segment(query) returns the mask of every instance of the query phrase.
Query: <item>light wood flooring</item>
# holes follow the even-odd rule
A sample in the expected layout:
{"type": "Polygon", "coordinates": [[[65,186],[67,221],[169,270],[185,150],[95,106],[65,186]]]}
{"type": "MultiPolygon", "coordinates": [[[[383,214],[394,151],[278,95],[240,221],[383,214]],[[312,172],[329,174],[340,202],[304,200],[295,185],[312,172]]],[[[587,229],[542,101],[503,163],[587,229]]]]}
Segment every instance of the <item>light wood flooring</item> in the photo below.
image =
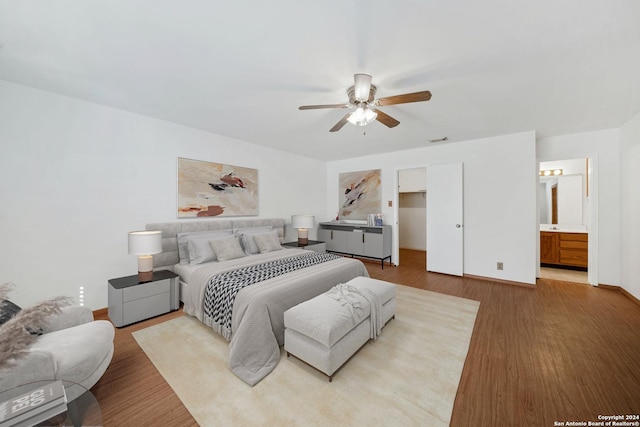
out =
{"type": "Polygon", "coordinates": [[[571,282],[575,283],[588,284],[588,272],[567,269],[544,267],[540,267],[540,278],[545,279],[554,279],[552,280],[571,282]]]}
{"type": "MultiPolygon", "coordinates": [[[[452,414],[451,426],[553,426],[555,421],[598,421],[598,415],[640,414],[640,305],[616,290],[602,289],[584,285],[540,279],[536,287],[523,287],[476,279],[454,277],[425,272],[425,252],[401,250],[401,267],[385,266],[384,271],[377,262],[365,262],[371,277],[401,284],[480,301],[480,307],[452,414]]],[[[134,340],[131,332],[184,314],[178,311],[116,330],[114,357],[106,373],[92,390],[102,407],[104,426],[191,426],[197,424],[134,340]]],[[[424,342],[425,351],[430,343],[424,342]]],[[[349,424],[345,413],[345,425],[349,424]]]]}

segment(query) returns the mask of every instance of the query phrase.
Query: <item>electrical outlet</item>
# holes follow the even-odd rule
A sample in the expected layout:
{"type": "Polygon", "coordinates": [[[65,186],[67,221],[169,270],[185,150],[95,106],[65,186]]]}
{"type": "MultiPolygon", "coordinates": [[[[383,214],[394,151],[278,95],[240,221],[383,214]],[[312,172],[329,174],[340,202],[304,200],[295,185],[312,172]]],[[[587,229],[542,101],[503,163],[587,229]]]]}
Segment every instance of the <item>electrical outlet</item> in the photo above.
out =
{"type": "Polygon", "coordinates": [[[392,207],[393,205],[391,200],[389,200],[388,203],[388,207],[392,207]]]}
{"type": "Polygon", "coordinates": [[[497,270],[502,270],[504,269],[504,265],[503,262],[497,262],[497,270]]]}

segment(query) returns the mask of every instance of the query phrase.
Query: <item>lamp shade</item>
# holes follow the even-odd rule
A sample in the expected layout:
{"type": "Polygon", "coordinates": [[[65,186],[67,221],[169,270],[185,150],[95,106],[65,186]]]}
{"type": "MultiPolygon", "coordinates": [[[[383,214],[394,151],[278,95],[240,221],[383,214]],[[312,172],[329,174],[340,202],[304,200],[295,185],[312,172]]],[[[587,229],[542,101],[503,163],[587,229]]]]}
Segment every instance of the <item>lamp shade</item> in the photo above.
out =
{"type": "Polygon", "coordinates": [[[313,215],[292,215],[291,219],[292,223],[292,227],[296,229],[306,229],[313,228],[315,224],[315,219],[313,215]]]}
{"type": "Polygon", "coordinates": [[[150,255],[160,253],[162,252],[162,231],[135,231],[128,233],[128,253],[131,255],[150,255]]]}

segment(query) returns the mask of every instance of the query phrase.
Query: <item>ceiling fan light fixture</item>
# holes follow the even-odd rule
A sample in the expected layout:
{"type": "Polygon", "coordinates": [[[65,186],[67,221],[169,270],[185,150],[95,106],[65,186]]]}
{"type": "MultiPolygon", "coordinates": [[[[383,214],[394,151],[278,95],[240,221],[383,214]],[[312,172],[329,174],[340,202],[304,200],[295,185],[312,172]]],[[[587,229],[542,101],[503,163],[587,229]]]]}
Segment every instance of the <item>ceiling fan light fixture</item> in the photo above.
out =
{"type": "Polygon", "coordinates": [[[426,101],[431,100],[431,92],[427,91],[423,91],[379,98],[375,98],[377,87],[372,84],[372,76],[360,73],[361,74],[354,74],[354,85],[347,89],[348,103],[340,104],[308,105],[304,105],[297,108],[303,110],[343,108],[349,108],[351,111],[341,118],[329,131],[334,132],[338,131],[343,128],[347,122],[357,126],[365,126],[374,121],[376,121],[389,128],[394,128],[401,123],[383,111],[379,110],[378,107],[426,101]]]}
{"type": "Polygon", "coordinates": [[[376,120],[378,114],[367,107],[358,106],[355,111],[351,114],[347,120],[354,125],[361,126],[365,126],[372,122],[376,120]]]}
{"type": "Polygon", "coordinates": [[[365,74],[354,74],[354,96],[357,101],[364,102],[368,100],[370,95],[370,91],[372,79],[372,76],[365,74]]]}

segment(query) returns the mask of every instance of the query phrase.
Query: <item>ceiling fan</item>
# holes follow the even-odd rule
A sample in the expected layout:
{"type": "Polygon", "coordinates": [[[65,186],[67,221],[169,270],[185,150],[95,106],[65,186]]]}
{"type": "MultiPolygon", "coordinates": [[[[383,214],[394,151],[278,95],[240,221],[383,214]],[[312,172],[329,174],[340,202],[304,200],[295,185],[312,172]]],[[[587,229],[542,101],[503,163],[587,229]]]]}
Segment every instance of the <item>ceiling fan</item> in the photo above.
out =
{"type": "Polygon", "coordinates": [[[343,104],[314,105],[300,106],[299,110],[321,109],[332,108],[349,108],[353,110],[348,113],[337,123],[330,130],[331,133],[339,130],[348,122],[358,126],[364,126],[376,120],[390,128],[397,126],[400,122],[392,117],[376,108],[391,105],[425,101],[430,100],[432,94],[428,91],[424,91],[386,97],[375,100],[376,86],[372,84],[372,76],[365,74],[354,74],[354,85],[347,90],[349,103],[343,104]]]}

